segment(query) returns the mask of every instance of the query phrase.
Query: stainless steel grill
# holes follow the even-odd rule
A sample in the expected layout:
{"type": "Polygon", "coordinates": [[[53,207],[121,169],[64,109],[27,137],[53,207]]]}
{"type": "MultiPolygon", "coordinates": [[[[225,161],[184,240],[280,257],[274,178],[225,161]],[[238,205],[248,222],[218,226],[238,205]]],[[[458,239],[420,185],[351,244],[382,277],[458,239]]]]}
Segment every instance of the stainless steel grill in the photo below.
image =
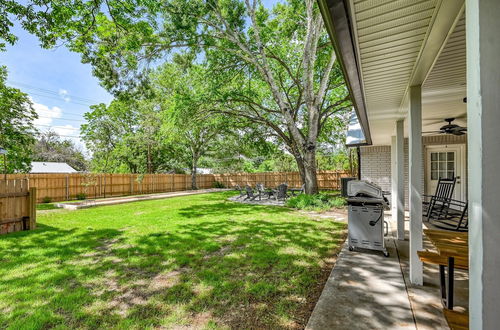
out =
{"type": "Polygon", "coordinates": [[[389,255],[385,247],[384,236],[384,209],[388,208],[388,204],[387,200],[383,195],[382,189],[378,186],[367,181],[362,180],[348,181],[347,195],[348,209],[348,238],[349,250],[352,251],[356,248],[361,248],[382,251],[386,257],[389,255]]]}

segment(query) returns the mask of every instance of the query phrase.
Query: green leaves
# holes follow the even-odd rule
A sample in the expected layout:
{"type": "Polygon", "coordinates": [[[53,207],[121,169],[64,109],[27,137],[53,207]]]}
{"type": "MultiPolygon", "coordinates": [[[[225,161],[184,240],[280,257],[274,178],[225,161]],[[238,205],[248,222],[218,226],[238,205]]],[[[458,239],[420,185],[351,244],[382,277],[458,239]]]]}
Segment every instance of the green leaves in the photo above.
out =
{"type": "MultiPolygon", "coordinates": [[[[18,89],[6,86],[7,72],[5,67],[0,66],[0,147],[7,150],[7,170],[10,174],[16,171],[29,171],[31,164],[31,152],[30,148],[34,141],[35,129],[32,122],[38,117],[27,94],[23,93],[18,89]]],[[[3,156],[0,159],[1,168],[4,169],[3,156]]]]}

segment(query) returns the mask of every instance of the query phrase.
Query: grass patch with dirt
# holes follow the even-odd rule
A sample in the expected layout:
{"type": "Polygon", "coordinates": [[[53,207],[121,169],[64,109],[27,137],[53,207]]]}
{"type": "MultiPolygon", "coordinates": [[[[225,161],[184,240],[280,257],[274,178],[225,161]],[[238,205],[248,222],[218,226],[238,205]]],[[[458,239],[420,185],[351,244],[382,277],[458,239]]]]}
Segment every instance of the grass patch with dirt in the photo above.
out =
{"type": "Polygon", "coordinates": [[[0,328],[22,329],[61,328],[129,328],[135,329],[187,327],[200,329],[259,328],[303,328],[327,278],[335,257],[345,237],[345,225],[328,219],[313,218],[285,208],[240,204],[225,200],[234,192],[224,192],[85,209],[76,211],[58,210],[38,214],[38,230],[0,235],[0,328]]]}

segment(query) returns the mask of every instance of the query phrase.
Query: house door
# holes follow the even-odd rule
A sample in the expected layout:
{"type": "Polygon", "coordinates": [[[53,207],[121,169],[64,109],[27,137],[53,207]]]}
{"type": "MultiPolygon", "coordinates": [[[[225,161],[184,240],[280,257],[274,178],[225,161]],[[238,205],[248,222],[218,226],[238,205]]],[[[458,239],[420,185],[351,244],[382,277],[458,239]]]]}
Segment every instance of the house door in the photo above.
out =
{"type": "Polygon", "coordinates": [[[458,145],[431,146],[427,146],[426,169],[427,169],[426,178],[426,194],[431,195],[435,194],[436,188],[439,178],[451,178],[456,177],[457,179],[454,191],[453,199],[464,201],[466,201],[466,181],[466,170],[465,149],[465,145],[456,144],[458,145]]]}

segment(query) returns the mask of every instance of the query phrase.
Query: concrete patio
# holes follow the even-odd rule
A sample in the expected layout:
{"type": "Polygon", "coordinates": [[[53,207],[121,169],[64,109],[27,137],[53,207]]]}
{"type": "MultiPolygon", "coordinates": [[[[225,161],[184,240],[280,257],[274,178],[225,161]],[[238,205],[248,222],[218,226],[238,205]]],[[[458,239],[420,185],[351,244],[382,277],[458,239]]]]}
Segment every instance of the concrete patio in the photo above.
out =
{"type": "MultiPolygon", "coordinates": [[[[443,315],[440,297],[438,266],[424,264],[424,286],[411,285],[409,278],[408,248],[408,240],[402,241],[395,238],[395,223],[390,220],[390,216],[386,216],[390,227],[389,234],[386,238],[386,243],[390,256],[386,259],[382,253],[368,250],[357,250],[350,252],[345,244],[332,271],[321,296],[309,320],[306,329],[442,329],[447,329],[448,327],[443,315]]],[[[466,272],[456,271],[455,276],[455,310],[464,310],[468,305],[468,277],[466,272]]],[[[424,241],[424,248],[432,250],[432,246],[428,241],[424,241]]]]}

